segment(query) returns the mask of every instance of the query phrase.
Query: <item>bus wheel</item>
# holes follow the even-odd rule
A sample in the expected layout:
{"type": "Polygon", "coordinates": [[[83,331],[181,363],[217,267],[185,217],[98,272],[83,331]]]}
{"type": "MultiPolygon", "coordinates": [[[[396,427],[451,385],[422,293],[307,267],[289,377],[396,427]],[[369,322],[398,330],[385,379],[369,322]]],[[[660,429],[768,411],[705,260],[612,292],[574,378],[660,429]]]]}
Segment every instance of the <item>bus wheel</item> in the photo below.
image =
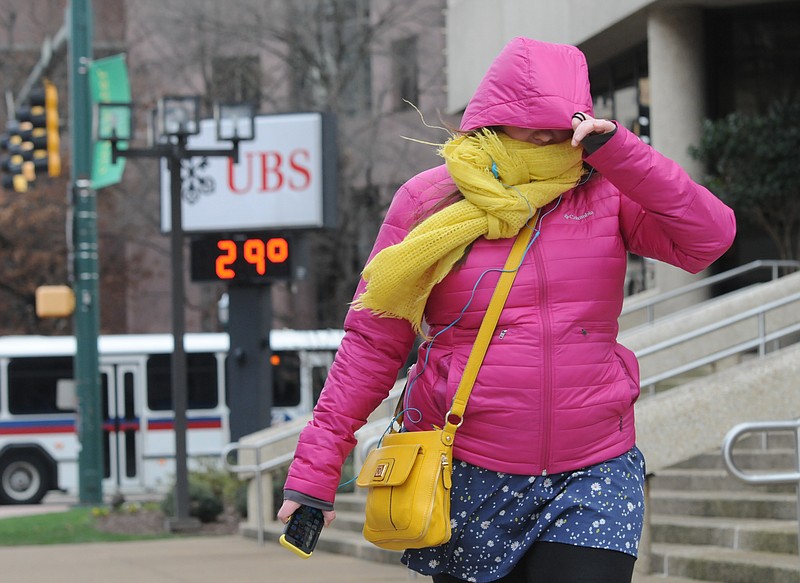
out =
{"type": "Polygon", "coordinates": [[[47,491],[46,467],[38,456],[28,456],[15,453],[4,457],[0,462],[0,503],[9,504],[37,504],[42,500],[47,491]]]}

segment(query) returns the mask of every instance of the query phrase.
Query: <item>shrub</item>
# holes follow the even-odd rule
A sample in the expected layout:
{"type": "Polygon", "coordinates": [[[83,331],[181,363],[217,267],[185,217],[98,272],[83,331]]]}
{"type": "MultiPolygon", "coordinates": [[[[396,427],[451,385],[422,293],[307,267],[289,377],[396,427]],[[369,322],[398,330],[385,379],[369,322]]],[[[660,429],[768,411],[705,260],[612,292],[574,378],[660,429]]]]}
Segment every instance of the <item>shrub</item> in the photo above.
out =
{"type": "Polygon", "coordinates": [[[689,149],[690,155],[707,164],[709,172],[703,182],[735,210],[739,219],[751,221],[775,242],[780,259],[797,259],[800,255],[800,169],[794,157],[800,146],[800,104],[776,102],[765,111],[754,114],[734,112],[721,119],[704,121],[700,144],[689,149]]]}
{"type": "MultiPolygon", "coordinates": [[[[201,469],[190,473],[190,479],[198,482],[207,485],[212,491],[223,503],[225,507],[233,507],[238,510],[239,500],[242,494],[240,494],[241,490],[245,489],[245,507],[246,505],[246,493],[247,483],[242,481],[234,474],[217,466],[212,459],[205,462],[200,462],[201,469]]],[[[246,516],[246,512],[240,514],[246,516]]]]}
{"type": "MultiPolygon", "coordinates": [[[[224,505],[220,497],[217,496],[209,485],[198,480],[194,475],[189,475],[189,482],[188,490],[189,500],[189,514],[204,523],[215,522],[224,509],[224,505]]],[[[166,515],[171,516],[175,514],[175,492],[176,488],[173,486],[172,490],[164,499],[162,503],[162,510],[166,515]]]]}

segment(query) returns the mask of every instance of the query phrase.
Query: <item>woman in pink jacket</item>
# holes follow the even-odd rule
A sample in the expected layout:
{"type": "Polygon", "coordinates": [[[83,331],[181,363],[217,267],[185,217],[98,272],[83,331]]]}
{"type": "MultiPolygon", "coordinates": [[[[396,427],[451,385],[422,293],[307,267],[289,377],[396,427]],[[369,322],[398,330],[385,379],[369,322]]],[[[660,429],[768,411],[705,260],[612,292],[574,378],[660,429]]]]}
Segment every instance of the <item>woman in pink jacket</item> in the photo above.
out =
{"type": "Polygon", "coordinates": [[[707,267],[729,247],[736,231],[732,211],[671,161],[610,120],[593,119],[586,61],[577,48],[515,37],[496,58],[464,112],[459,132],[440,149],[446,164],[418,174],[399,189],[386,216],[344,325],[346,333],[309,426],[302,432],[285,487],[285,501],[277,516],[284,522],[301,503],[320,508],[329,524],[342,463],[355,445],[354,434],[389,391],[418,333],[426,337],[411,370],[405,429],[415,431],[442,425],[485,311],[517,232],[533,217],[533,242],[520,266],[471,395],[455,444],[450,542],[439,547],[406,551],[402,562],[440,583],[459,581],[590,581],[616,583],[630,581],[642,526],[645,470],[642,454],[635,446],[634,403],[639,395],[637,359],[616,341],[628,251],[697,273],[707,267]]]}

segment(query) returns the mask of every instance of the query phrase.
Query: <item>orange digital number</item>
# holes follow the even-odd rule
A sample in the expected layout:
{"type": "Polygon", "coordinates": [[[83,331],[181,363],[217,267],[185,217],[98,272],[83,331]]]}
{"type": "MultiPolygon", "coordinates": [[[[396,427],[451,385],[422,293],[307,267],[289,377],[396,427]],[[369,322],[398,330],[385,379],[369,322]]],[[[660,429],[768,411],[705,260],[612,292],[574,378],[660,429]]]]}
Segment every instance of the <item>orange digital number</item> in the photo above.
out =
{"type": "Polygon", "coordinates": [[[282,263],[286,261],[289,255],[288,242],[283,238],[272,238],[267,241],[266,248],[266,256],[271,263],[282,263]]]}
{"type": "Polygon", "coordinates": [[[256,270],[259,275],[264,275],[266,270],[265,246],[263,241],[259,239],[247,239],[244,244],[244,257],[247,262],[255,266],[256,270]]]}
{"type": "Polygon", "coordinates": [[[237,247],[235,241],[229,240],[218,240],[217,247],[225,253],[218,256],[215,263],[215,271],[217,276],[221,279],[233,279],[236,272],[228,267],[236,261],[237,255],[237,247]]]}

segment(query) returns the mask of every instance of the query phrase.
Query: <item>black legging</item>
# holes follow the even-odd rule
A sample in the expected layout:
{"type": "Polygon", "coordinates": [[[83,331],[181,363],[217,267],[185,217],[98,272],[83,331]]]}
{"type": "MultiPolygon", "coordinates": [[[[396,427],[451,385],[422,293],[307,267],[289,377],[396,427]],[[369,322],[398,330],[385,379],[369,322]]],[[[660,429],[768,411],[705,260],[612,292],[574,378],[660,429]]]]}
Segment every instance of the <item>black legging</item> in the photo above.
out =
{"type": "MultiPolygon", "coordinates": [[[[499,583],[630,583],[636,558],[618,551],[590,548],[558,543],[536,542],[509,574],[495,581],[499,583]]],[[[433,575],[433,583],[461,583],[463,580],[445,574],[433,575]]]]}

